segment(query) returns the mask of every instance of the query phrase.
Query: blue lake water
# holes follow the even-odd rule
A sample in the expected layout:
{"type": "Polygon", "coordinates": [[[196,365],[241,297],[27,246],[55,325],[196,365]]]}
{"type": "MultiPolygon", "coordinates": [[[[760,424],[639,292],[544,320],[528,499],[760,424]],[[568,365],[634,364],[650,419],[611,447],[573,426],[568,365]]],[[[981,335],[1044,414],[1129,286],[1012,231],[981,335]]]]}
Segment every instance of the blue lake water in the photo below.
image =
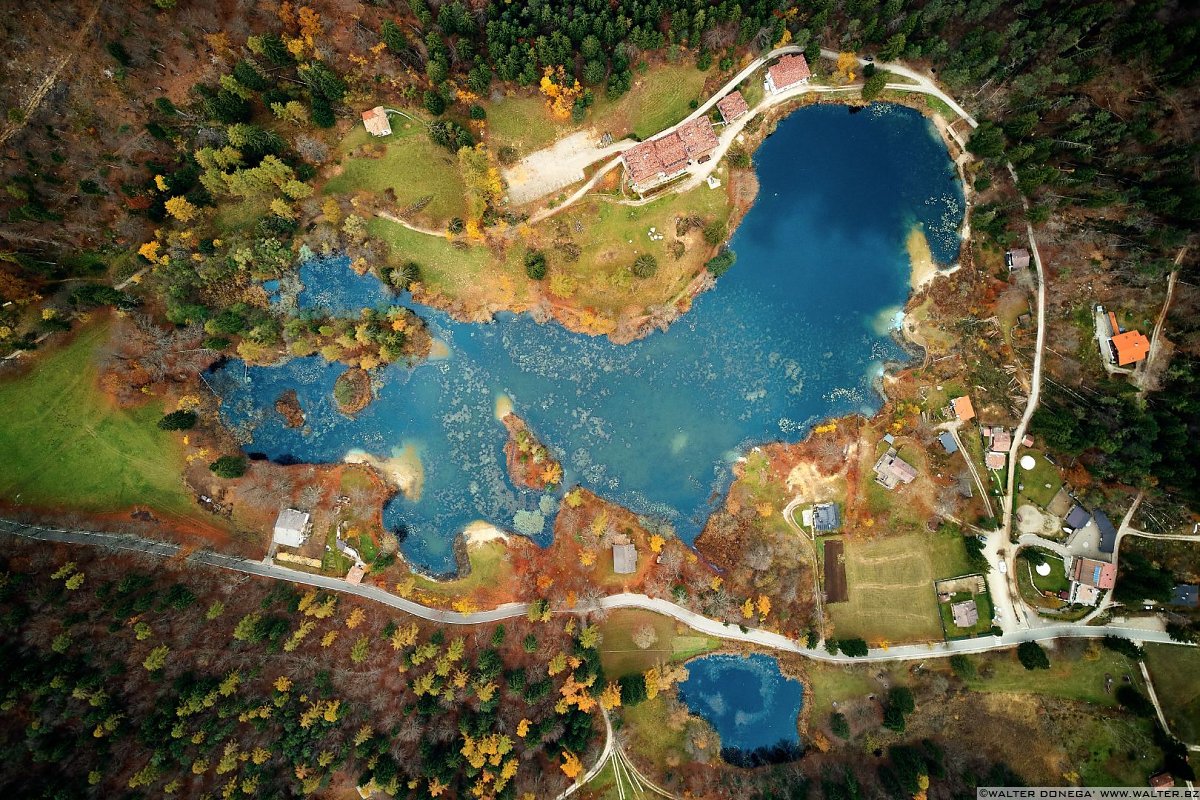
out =
{"type": "Polygon", "coordinates": [[[803,700],[803,686],[800,681],[782,676],[776,658],[758,654],[747,657],[721,654],[694,659],[687,664],[690,677],[679,685],[679,697],[692,711],[709,722],[720,737],[723,752],[732,748],[747,753],[781,745],[799,746],[797,723],[803,700]]]}
{"type": "MultiPolygon", "coordinates": [[[[731,464],[753,444],[797,439],[821,419],[852,412],[872,413],[879,403],[873,385],[886,361],[904,357],[886,329],[907,298],[909,269],[904,240],[914,223],[923,225],[936,260],[947,265],[957,260],[963,201],[954,168],[932,125],[914,110],[878,104],[853,114],[840,105],[803,108],[781,122],[756,155],[761,194],[731,242],[739,262],[669,330],[623,347],[509,314],[488,325],[456,323],[440,311],[416,306],[450,356],[409,368],[398,364],[375,371],[378,398],[353,420],[336,411],[330,392],[343,367],[315,357],[295,359],[279,367],[248,367],[234,361],[212,377],[227,423],[242,431],[248,452],[308,462],[338,462],[353,448],[385,458],[408,446],[421,455],[425,486],[418,502],[398,497],[385,508],[385,524],[406,534],[401,550],[410,561],[436,573],[454,570],[453,537],[477,518],[509,528],[517,511],[536,511],[546,520],[537,541],[548,542],[557,499],[515,489],[506,476],[502,448],[507,434],[493,414],[497,397],[504,394],[563,463],[567,487],[577,482],[638,512],[669,515],[682,538],[691,543],[729,482],[731,464]],[[272,405],[281,392],[295,388],[308,421],[304,429],[288,429],[272,405]]],[[[399,300],[372,277],[352,274],[345,258],[317,258],[302,264],[300,305],[342,314],[399,300]]]]}

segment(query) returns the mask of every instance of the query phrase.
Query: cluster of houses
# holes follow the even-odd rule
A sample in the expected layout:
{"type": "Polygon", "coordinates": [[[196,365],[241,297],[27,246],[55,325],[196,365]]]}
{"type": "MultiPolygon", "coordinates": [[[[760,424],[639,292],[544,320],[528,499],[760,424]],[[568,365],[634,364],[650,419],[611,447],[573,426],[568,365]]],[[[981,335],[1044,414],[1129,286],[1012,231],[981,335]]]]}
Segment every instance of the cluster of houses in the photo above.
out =
{"type": "MultiPolygon", "coordinates": [[[[707,163],[720,143],[712,122],[707,116],[701,116],[658,136],[640,143],[622,153],[622,159],[630,185],[639,194],[664,184],[687,172],[690,165],[707,163]]],[[[764,85],[767,95],[775,95],[808,82],[811,72],[803,55],[783,57],[768,69],[764,85]]],[[[716,107],[725,125],[749,113],[749,106],[740,92],[735,90],[717,102],[716,107]]]]}
{"type": "Polygon", "coordinates": [[[706,117],[699,117],[671,131],[640,143],[624,152],[622,158],[630,184],[635,191],[641,193],[667,182],[686,172],[689,165],[707,162],[719,144],[711,121],[706,117]]]}

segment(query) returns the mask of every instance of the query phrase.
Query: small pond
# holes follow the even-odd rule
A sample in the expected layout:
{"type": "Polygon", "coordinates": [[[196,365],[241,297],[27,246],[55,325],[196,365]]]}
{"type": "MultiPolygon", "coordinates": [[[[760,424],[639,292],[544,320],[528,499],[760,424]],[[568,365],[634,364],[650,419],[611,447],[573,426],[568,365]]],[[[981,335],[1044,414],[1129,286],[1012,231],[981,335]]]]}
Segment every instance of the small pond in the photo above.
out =
{"type": "MultiPolygon", "coordinates": [[[[760,195],[731,242],[739,262],[668,331],[622,347],[523,316],[503,315],[490,325],[456,323],[440,311],[416,306],[449,355],[411,368],[396,364],[373,372],[378,399],[353,419],[336,411],[331,388],[345,366],[309,356],[275,367],[248,367],[234,360],[210,377],[227,423],[241,432],[247,451],[282,461],[337,462],[355,450],[420,469],[421,491],[417,500],[398,496],[384,509],[385,524],[404,533],[402,552],[412,563],[437,573],[454,571],[453,539],[474,519],[511,529],[518,511],[530,536],[543,545],[550,538],[558,497],[519,490],[507,479],[502,450],[507,433],[495,417],[496,402],[504,396],[563,463],[566,486],[578,483],[637,512],[668,516],[685,542],[692,542],[730,482],[732,464],[757,443],[799,439],[822,419],[854,412],[873,413],[880,401],[874,386],[887,362],[905,358],[890,330],[910,291],[906,240],[915,227],[922,229],[937,263],[957,260],[964,199],[952,164],[931,123],[910,108],[876,104],[852,114],[836,105],[803,108],[784,120],[756,155],[760,195]],[[303,429],[289,429],[273,404],[285,389],[295,389],[308,421],[303,429]]],[[[393,296],[374,277],[355,275],[341,257],[311,259],[300,268],[300,306],[351,315],[366,307],[412,300],[393,296]]]]}
{"type": "Polygon", "coordinates": [[[802,682],[783,676],[775,658],[758,654],[748,656],[719,654],[691,660],[687,665],[690,677],[679,685],[680,698],[692,712],[702,717],[712,725],[721,739],[722,759],[734,764],[748,766],[794,760],[801,751],[797,725],[803,699],[802,682]]]}

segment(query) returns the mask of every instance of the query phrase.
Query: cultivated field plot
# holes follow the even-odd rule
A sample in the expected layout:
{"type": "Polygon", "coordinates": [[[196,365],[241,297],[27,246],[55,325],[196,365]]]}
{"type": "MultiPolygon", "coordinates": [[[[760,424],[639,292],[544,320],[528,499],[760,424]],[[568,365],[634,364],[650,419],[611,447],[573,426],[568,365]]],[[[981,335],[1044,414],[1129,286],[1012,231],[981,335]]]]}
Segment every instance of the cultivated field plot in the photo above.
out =
{"type": "Polygon", "coordinates": [[[933,583],[936,578],[960,575],[966,572],[961,537],[922,533],[890,537],[867,542],[844,538],[844,560],[848,589],[848,601],[829,605],[828,610],[837,638],[861,637],[869,641],[903,642],[941,640],[942,632],[933,583]]]}
{"type": "Polygon", "coordinates": [[[1164,708],[1164,712],[1172,733],[1188,744],[1200,744],[1200,681],[1197,677],[1200,673],[1200,649],[1174,645],[1151,644],[1146,647],[1146,662],[1157,694],[1164,708]]]}
{"type": "Polygon", "coordinates": [[[848,599],[847,578],[844,562],[844,546],[841,539],[825,540],[824,545],[823,573],[826,602],[831,603],[843,602],[848,599]]]}

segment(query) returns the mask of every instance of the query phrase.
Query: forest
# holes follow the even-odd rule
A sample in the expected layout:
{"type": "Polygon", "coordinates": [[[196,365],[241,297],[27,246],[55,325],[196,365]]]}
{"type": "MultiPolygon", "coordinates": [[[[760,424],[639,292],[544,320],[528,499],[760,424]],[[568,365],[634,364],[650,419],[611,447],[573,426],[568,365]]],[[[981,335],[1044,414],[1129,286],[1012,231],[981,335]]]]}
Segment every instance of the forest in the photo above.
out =
{"type": "Polygon", "coordinates": [[[395,797],[461,797],[528,798],[552,795],[568,784],[596,744],[593,713],[599,702],[613,702],[617,684],[605,681],[597,652],[598,630],[572,617],[449,630],[385,613],[378,605],[271,581],[234,579],[209,569],[76,550],[69,560],[47,549],[10,543],[0,573],[0,717],[0,752],[21,770],[6,770],[0,782],[8,796],[48,798],[166,796],[296,796],[373,783],[395,797]]]}

